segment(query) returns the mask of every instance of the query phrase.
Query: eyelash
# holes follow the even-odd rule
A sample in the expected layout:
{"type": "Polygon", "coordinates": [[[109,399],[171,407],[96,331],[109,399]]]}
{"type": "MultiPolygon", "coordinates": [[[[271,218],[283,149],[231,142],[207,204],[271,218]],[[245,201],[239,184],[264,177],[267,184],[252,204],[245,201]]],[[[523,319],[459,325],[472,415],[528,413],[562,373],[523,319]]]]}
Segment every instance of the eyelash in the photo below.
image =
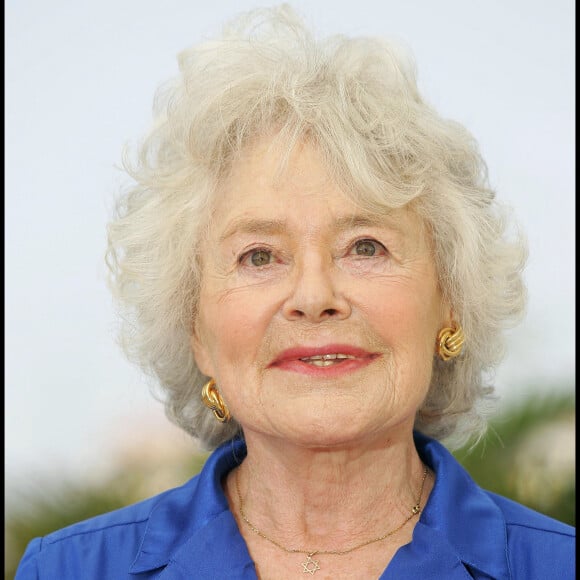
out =
{"type": "Polygon", "coordinates": [[[251,267],[258,268],[268,265],[272,263],[273,252],[271,249],[262,247],[256,247],[249,250],[241,254],[238,259],[238,263],[242,265],[246,265],[250,266],[250,264],[244,264],[247,260],[251,258],[252,255],[260,252],[264,252],[270,255],[270,262],[261,266],[253,265],[251,267]]]}
{"type": "MultiPolygon", "coordinates": [[[[353,255],[352,252],[356,249],[358,244],[364,243],[368,243],[372,244],[376,249],[377,245],[379,249],[386,254],[388,252],[386,248],[383,244],[372,238],[363,238],[355,241],[351,246],[349,253],[349,255],[353,255]]],[[[376,252],[367,257],[375,257],[376,252]]],[[[362,254],[359,254],[359,256],[366,257],[362,254]]]]}
{"type": "MultiPolygon", "coordinates": [[[[272,263],[273,256],[273,252],[271,249],[263,247],[255,247],[241,254],[238,258],[238,264],[250,266],[250,264],[244,264],[250,259],[252,255],[262,252],[267,253],[270,259],[268,263],[260,265],[252,264],[251,267],[256,268],[266,267],[272,263]]],[[[374,247],[378,247],[380,252],[389,253],[383,244],[372,238],[363,238],[357,240],[352,243],[347,254],[348,255],[358,255],[354,253],[358,244],[367,243],[373,244],[374,247]]],[[[362,258],[368,258],[375,257],[376,252],[370,255],[358,254],[362,258]]]]}

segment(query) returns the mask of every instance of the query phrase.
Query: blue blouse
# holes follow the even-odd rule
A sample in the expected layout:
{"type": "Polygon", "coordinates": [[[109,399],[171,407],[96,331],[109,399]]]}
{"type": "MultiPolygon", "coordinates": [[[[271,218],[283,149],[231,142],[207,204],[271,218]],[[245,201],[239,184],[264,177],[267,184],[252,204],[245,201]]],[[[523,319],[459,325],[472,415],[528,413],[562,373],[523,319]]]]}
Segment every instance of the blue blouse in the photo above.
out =
{"type": "MultiPolygon", "coordinates": [[[[232,440],[215,450],[200,473],[184,485],[134,505],[75,524],[30,542],[20,563],[15,580],[45,579],[50,580],[192,580],[257,579],[255,568],[220,485],[223,476],[240,463],[246,452],[244,441],[232,440]]],[[[512,501],[481,489],[447,450],[436,441],[415,432],[415,442],[421,458],[436,474],[435,485],[413,533],[413,540],[399,549],[380,578],[384,580],[414,579],[429,580],[509,579],[520,580],[575,579],[575,528],[549,518],[512,501]]]]}

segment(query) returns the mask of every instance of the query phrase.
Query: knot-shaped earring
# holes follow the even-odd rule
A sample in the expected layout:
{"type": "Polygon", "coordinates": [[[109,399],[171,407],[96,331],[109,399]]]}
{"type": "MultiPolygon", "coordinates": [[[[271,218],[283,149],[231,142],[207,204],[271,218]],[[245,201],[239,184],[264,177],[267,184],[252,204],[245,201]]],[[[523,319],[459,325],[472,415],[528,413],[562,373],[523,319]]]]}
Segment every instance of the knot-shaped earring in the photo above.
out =
{"type": "Polygon", "coordinates": [[[437,350],[439,355],[443,361],[446,361],[457,356],[461,353],[463,345],[465,341],[465,337],[461,326],[459,325],[455,328],[445,327],[439,333],[437,339],[437,350]]]}
{"type": "Polygon", "coordinates": [[[217,420],[223,423],[229,421],[231,417],[230,413],[215,385],[216,385],[215,379],[211,379],[203,386],[201,394],[203,403],[212,411],[217,420]]]}

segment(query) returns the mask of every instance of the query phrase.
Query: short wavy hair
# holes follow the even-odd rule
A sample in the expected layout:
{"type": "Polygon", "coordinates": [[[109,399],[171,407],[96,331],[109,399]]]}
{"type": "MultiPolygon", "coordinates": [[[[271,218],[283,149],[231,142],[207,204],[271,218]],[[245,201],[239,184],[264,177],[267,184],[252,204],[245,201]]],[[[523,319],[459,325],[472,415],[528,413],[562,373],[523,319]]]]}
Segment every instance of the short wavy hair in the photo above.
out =
{"type": "Polygon", "coordinates": [[[490,379],[504,352],[503,330],[521,319],[526,301],[522,273],[527,253],[525,240],[508,210],[497,201],[489,185],[486,165],[472,136],[462,125],[439,116],[418,93],[414,63],[408,52],[384,40],[335,36],[318,40],[288,6],[256,10],[238,17],[224,29],[222,36],[189,49],[178,55],[180,74],[157,91],[154,109],[155,123],[131,160],[125,150],[124,165],[132,184],[121,192],[108,232],[107,262],[110,270],[110,284],[119,309],[121,343],[128,357],[156,379],[168,417],[210,450],[241,431],[237,422],[219,424],[201,401],[200,391],[207,378],[198,370],[189,344],[197,313],[201,271],[198,243],[204,234],[218,186],[244,147],[264,134],[274,134],[288,156],[297,142],[307,140],[318,148],[333,179],[356,202],[375,212],[411,204],[430,230],[440,286],[467,338],[460,357],[444,362],[434,355],[431,386],[415,421],[415,428],[455,449],[484,434],[495,397],[490,379]]]}

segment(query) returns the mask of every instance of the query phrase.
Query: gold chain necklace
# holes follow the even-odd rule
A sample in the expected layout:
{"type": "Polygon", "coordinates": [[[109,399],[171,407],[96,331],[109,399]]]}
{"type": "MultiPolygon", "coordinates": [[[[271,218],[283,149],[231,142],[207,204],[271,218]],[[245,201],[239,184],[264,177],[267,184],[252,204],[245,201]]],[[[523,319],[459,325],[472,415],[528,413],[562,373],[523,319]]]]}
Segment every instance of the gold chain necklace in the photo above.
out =
{"type": "Polygon", "coordinates": [[[401,530],[410,520],[421,512],[422,508],[420,504],[424,489],[425,482],[428,470],[425,465],[419,492],[410,514],[398,527],[378,537],[366,541],[344,550],[309,550],[297,548],[288,548],[268,536],[249,521],[245,513],[239,485],[239,470],[236,471],[235,478],[236,487],[239,503],[240,515],[244,521],[254,533],[286,552],[291,554],[300,553],[306,555],[306,560],[301,563],[303,569],[303,573],[310,573],[312,576],[320,568],[318,560],[312,558],[316,555],[344,555],[352,552],[373,543],[381,541],[401,530]]]}

